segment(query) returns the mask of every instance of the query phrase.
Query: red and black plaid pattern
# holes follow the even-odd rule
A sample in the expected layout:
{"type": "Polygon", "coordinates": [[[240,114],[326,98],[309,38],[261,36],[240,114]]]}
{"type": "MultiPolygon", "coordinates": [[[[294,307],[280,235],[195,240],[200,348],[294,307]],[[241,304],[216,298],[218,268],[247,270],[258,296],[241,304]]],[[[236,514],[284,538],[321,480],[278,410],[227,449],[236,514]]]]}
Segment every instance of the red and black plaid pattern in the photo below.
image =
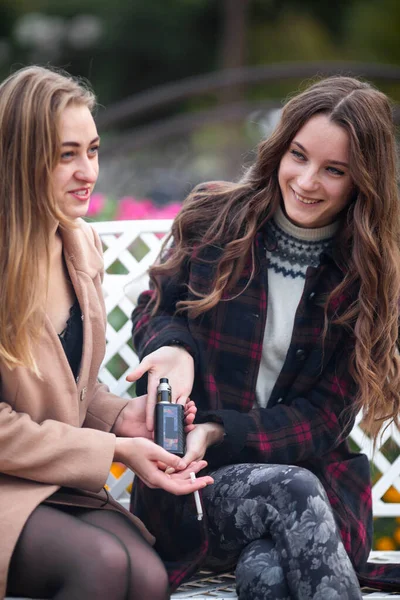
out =
{"type": "MultiPolygon", "coordinates": [[[[211,288],[213,277],[212,261],[219,251],[211,248],[190,262],[178,280],[162,281],[163,297],[157,316],[151,318],[147,304],[152,294],[151,290],[143,293],[132,316],[134,345],[141,358],[162,346],[177,343],[185,346],[195,359],[196,368],[195,383],[191,396],[198,406],[198,422],[213,420],[223,424],[226,435],[219,447],[210,448],[206,456],[210,467],[244,462],[290,464],[305,467],[314,473],[324,485],[334,511],[345,547],[357,571],[365,577],[368,570],[369,583],[384,579],[384,568],[370,573],[366,566],[372,540],[372,509],[369,464],[365,455],[351,452],[346,440],[354,422],[353,403],[355,384],[349,373],[348,359],[354,344],[353,335],[338,326],[330,326],[323,344],[324,306],[328,295],[344,276],[331,255],[323,254],[318,268],[308,267],[305,286],[295,317],[291,343],[285,361],[266,408],[257,408],[255,393],[266,320],[268,285],[268,267],[266,253],[266,238],[261,230],[255,240],[256,273],[249,285],[250,257],[241,278],[217,306],[195,319],[175,315],[176,301],[190,296],[189,288],[205,292],[211,288]]],[[[161,508],[152,502],[152,492],[146,489],[146,510],[137,512],[158,539],[163,538],[162,546],[179,548],[180,540],[176,529],[169,527],[165,511],[159,528],[152,528],[150,516],[161,508]]],[[[173,583],[180,583],[180,563],[185,572],[185,554],[169,564],[173,583]]],[[[328,310],[328,314],[339,313],[351,302],[351,297],[340,297],[328,310]]],[[[145,379],[138,383],[137,393],[145,393],[145,379]]],[[[138,507],[141,489],[136,490],[133,504],[138,507]]],[[[393,582],[393,568],[389,577],[393,582]]]]}

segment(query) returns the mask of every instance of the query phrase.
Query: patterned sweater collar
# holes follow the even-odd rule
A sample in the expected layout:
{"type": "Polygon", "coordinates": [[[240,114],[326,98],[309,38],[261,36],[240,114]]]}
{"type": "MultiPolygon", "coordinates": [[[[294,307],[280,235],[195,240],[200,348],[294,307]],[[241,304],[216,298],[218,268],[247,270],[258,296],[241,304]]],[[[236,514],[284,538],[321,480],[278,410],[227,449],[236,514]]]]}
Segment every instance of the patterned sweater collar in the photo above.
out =
{"type": "Polygon", "coordinates": [[[290,264],[292,268],[297,268],[304,273],[307,266],[318,266],[320,259],[322,253],[331,253],[334,237],[338,229],[339,225],[338,221],[324,227],[312,229],[301,228],[295,225],[287,219],[280,206],[273,218],[266,225],[267,246],[269,251],[271,266],[276,263],[285,263],[287,267],[290,264]]]}

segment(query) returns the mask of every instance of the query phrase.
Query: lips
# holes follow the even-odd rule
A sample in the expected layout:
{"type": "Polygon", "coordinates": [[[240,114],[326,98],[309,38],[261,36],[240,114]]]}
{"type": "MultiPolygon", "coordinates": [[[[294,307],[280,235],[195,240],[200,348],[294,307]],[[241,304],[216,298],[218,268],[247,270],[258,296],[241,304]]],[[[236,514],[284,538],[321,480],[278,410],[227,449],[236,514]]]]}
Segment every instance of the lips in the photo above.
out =
{"type": "Polygon", "coordinates": [[[292,189],[293,192],[296,199],[302,203],[304,204],[311,205],[317,204],[323,201],[319,199],[315,199],[307,198],[299,194],[294,190],[292,189]]]}
{"type": "Polygon", "coordinates": [[[90,198],[91,190],[90,188],[77,188],[79,189],[69,191],[69,193],[79,200],[80,201],[85,202],[90,198]]]}

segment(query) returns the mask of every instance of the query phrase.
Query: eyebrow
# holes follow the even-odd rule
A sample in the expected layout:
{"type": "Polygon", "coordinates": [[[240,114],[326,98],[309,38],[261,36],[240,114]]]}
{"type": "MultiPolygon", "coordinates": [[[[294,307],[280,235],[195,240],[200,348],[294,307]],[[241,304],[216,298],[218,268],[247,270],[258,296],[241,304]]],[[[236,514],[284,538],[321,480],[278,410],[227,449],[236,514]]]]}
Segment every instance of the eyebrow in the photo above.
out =
{"type": "MultiPolygon", "coordinates": [[[[80,143],[71,141],[67,141],[60,144],[64,147],[65,146],[80,147],[81,145],[80,143]]],[[[98,136],[89,142],[89,145],[93,145],[92,144],[97,142],[100,141],[100,137],[98,136]]]]}
{"type": "MultiPolygon", "coordinates": [[[[334,160],[328,160],[327,162],[330,164],[340,165],[345,167],[348,168],[349,168],[349,164],[345,162],[334,160]]],[[[303,152],[307,153],[306,149],[299,142],[295,141],[293,141],[293,144],[297,145],[299,148],[303,150],[303,152]]]]}

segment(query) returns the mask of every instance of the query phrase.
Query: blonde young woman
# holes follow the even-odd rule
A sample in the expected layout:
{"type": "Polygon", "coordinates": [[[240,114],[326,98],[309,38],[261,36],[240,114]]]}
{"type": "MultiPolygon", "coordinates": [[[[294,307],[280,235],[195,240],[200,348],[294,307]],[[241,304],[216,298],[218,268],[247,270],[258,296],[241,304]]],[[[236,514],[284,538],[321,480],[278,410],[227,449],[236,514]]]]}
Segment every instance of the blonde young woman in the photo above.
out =
{"type": "MultiPolygon", "coordinates": [[[[151,270],[152,289],[142,294],[133,316],[133,340],[142,361],[129,380],[148,375],[148,428],[152,427],[154,388],[161,373],[170,379],[175,401],[185,402],[189,394],[198,406],[195,429],[188,434],[186,461],[206,457],[215,483],[201,493],[208,522],[190,546],[180,547],[190,520],[176,521],[166,497],[163,511],[170,516],[155,529],[158,550],[168,565],[171,581],[178,585],[194,565],[205,564],[222,570],[235,564],[239,600],[292,599],[361,599],[359,580],[384,586],[384,567],[366,567],[372,539],[371,486],[367,456],[350,451],[348,437],[359,409],[363,409],[365,429],[375,440],[384,421],[399,423],[400,380],[398,342],[400,282],[400,205],[397,191],[395,141],[391,107],[387,97],[367,83],[348,77],[334,77],[317,82],[289,100],[271,137],[261,143],[254,163],[239,183],[218,182],[197,187],[187,199],[172,228],[172,243],[151,270]]],[[[135,489],[131,509],[149,525],[154,503],[152,491],[142,486],[135,489]]],[[[385,580],[388,589],[400,589],[400,570],[393,565],[385,580]]]]}
{"type": "MultiPolygon", "coordinates": [[[[208,477],[200,477],[195,484],[189,481],[189,470],[198,471],[206,463],[199,461],[185,469],[185,462],[154,445],[145,424],[146,396],[130,401],[119,399],[96,381],[105,348],[105,313],[101,288],[103,269],[101,243],[93,229],[83,221],[98,174],[99,137],[91,112],[95,102],[92,92],[70,77],[41,67],[28,67],[13,74],[0,85],[0,474],[0,599],[6,595],[63,600],[169,598],[166,570],[153,548],[154,538],[141,523],[110,498],[103,488],[113,460],[121,461],[134,470],[150,487],[159,487],[173,494],[186,494],[213,481],[208,477]],[[158,468],[159,461],[181,472],[171,476],[158,468]]],[[[189,405],[186,411],[188,429],[194,417],[189,405]]]]}

